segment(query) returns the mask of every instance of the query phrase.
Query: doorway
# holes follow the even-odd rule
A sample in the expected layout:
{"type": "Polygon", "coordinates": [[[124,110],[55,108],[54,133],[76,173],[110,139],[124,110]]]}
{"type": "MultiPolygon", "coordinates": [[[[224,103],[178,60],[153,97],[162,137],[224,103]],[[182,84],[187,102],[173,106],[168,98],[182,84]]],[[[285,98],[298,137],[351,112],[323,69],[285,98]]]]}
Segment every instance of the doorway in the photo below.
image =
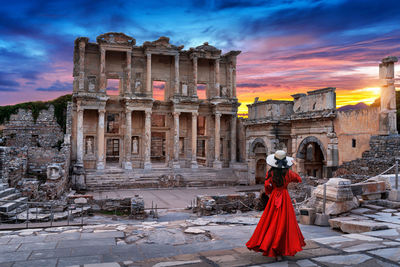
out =
{"type": "Polygon", "coordinates": [[[107,139],[106,161],[108,163],[119,163],[120,142],[120,140],[116,138],[109,138],[111,139],[107,139]]]}
{"type": "Polygon", "coordinates": [[[259,159],[256,164],[256,184],[263,184],[265,183],[266,169],[266,160],[264,159],[259,159]]]}
{"type": "Polygon", "coordinates": [[[166,140],[165,136],[166,136],[165,132],[152,132],[151,135],[151,162],[154,163],[165,163],[166,147],[166,140]]]}

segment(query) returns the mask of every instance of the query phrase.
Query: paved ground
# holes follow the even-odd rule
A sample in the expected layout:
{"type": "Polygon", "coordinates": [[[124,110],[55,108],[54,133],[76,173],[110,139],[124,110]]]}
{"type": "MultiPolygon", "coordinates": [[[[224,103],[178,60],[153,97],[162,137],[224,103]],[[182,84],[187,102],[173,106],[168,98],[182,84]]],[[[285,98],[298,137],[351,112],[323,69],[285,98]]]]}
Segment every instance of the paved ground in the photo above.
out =
{"type": "Polygon", "coordinates": [[[61,227],[32,229],[16,231],[0,231],[0,266],[22,266],[37,267],[55,266],[59,267],[68,266],[154,266],[158,267],[167,266],[289,266],[297,267],[322,266],[397,266],[400,261],[400,233],[394,229],[358,234],[342,235],[326,227],[300,225],[303,233],[307,240],[307,247],[294,257],[287,257],[281,262],[275,262],[259,253],[248,251],[244,245],[252,233],[259,219],[260,212],[230,215],[222,215],[198,218],[188,213],[162,213],[159,221],[113,221],[108,218],[93,218],[94,222],[103,220],[104,224],[96,225],[61,227]],[[180,220],[170,220],[176,217],[180,220]]]}
{"type": "Polygon", "coordinates": [[[145,208],[151,208],[151,204],[157,205],[157,207],[162,209],[169,208],[186,208],[194,200],[197,195],[207,195],[230,194],[246,191],[252,191],[250,190],[259,191],[264,185],[256,185],[254,186],[219,187],[219,188],[214,187],[206,188],[183,188],[161,189],[139,189],[119,190],[96,192],[89,192],[86,194],[93,195],[95,199],[117,198],[118,199],[132,197],[138,194],[144,198],[145,204],[145,208]]]}

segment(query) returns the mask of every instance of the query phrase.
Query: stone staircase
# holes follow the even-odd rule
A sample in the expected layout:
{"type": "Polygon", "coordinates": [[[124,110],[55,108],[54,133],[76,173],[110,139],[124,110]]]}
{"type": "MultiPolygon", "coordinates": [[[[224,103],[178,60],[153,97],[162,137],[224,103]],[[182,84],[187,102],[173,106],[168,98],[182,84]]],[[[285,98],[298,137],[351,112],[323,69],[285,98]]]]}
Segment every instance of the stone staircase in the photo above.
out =
{"type": "Polygon", "coordinates": [[[140,169],[128,170],[113,168],[102,170],[90,170],[86,171],[86,184],[89,191],[99,191],[117,189],[148,188],[188,187],[206,187],[211,186],[234,185],[238,184],[239,180],[234,173],[232,169],[228,169],[217,170],[210,168],[200,167],[197,169],[184,168],[178,169],[173,169],[165,167],[161,167],[148,170],[140,169]]]}
{"type": "Polygon", "coordinates": [[[9,185],[6,183],[0,183],[0,214],[1,222],[10,220],[11,218],[24,211],[28,208],[26,203],[29,199],[26,197],[22,197],[20,192],[14,188],[9,188],[9,185]]]}

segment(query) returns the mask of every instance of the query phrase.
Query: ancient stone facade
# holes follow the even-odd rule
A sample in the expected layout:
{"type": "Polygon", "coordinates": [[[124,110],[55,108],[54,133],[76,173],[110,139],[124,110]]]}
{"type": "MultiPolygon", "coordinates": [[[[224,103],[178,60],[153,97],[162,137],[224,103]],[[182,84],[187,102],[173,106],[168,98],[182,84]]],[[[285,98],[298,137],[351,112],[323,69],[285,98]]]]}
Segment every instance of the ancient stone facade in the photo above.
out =
{"type": "Polygon", "coordinates": [[[386,135],[397,133],[396,124],[396,106],[394,94],[394,62],[398,62],[396,57],[389,57],[382,60],[380,67],[380,76],[384,82],[381,95],[381,108],[371,107],[361,110],[337,111],[336,106],[336,97],[335,88],[325,88],[307,92],[307,94],[298,94],[292,95],[294,101],[282,101],[274,100],[260,101],[256,98],[253,104],[248,105],[249,111],[248,119],[244,121],[246,135],[246,157],[248,165],[248,177],[250,183],[263,183],[266,170],[265,158],[269,154],[279,149],[284,149],[290,155],[295,158],[298,164],[297,171],[302,174],[317,177],[332,177],[332,173],[341,164],[361,157],[365,151],[369,149],[369,139],[375,135],[386,135]]]}
{"type": "Polygon", "coordinates": [[[220,50],[206,43],[200,46],[186,50],[181,46],[172,45],[167,37],[161,37],[155,41],[136,46],[135,39],[122,33],[107,33],[97,37],[97,43],[91,43],[87,37],[76,38],[74,53],[74,79],[72,129],[72,160],[77,164],[83,164],[85,169],[104,169],[110,167],[126,169],[179,168],[196,168],[200,165],[217,169],[228,167],[237,162],[237,109],[239,105],[236,96],[236,57],[241,51],[232,51],[222,55],[220,50]],[[113,82],[118,84],[117,89],[111,87],[113,82]]]}

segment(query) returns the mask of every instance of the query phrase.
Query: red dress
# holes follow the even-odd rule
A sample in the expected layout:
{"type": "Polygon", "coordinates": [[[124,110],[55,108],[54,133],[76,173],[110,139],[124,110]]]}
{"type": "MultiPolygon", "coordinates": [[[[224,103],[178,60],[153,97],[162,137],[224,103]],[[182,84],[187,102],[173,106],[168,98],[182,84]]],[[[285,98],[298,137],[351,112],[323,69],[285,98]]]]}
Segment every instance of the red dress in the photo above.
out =
{"type": "Polygon", "coordinates": [[[301,182],[300,176],[291,170],[288,170],[282,187],[276,187],[272,182],[272,177],[265,181],[265,190],[266,194],[271,193],[268,203],[252,236],[246,244],[247,247],[258,252],[263,252],[264,256],[272,257],[281,256],[294,256],[297,252],[301,251],[303,246],[305,246],[304,238],[298,225],[287,187],[290,182],[301,182]]]}

